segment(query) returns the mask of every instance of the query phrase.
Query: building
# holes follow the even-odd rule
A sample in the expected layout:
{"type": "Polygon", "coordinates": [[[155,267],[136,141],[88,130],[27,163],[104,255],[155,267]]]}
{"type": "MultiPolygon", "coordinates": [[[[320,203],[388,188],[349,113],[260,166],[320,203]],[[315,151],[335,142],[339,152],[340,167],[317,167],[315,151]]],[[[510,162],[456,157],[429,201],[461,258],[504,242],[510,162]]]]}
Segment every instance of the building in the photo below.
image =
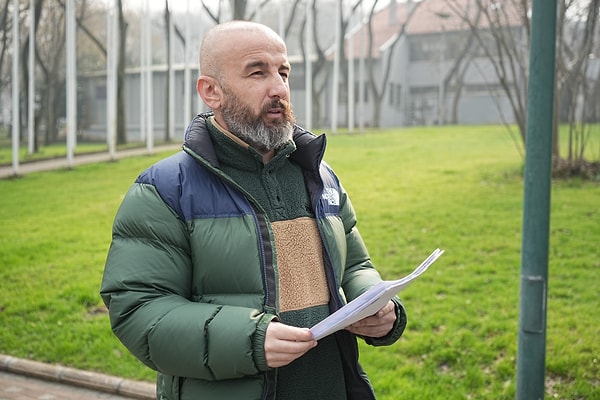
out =
{"type": "MultiPolygon", "coordinates": [[[[439,124],[488,124],[511,123],[515,120],[511,104],[490,57],[498,56],[492,38],[488,36],[489,46],[483,46],[474,36],[465,18],[476,21],[475,8],[468,6],[473,0],[428,0],[421,3],[408,2],[398,3],[394,1],[374,14],[370,24],[368,19],[356,19],[350,23],[345,38],[341,77],[352,77],[353,84],[348,86],[347,79],[339,79],[338,84],[339,101],[333,106],[333,70],[335,27],[330,22],[332,13],[322,14],[317,21],[320,38],[329,42],[322,45],[327,49],[323,72],[314,78],[315,83],[322,84],[324,89],[318,102],[317,118],[313,115],[312,127],[323,128],[332,125],[331,116],[337,114],[337,126],[346,127],[353,120],[352,127],[373,126],[386,127],[439,124]],[[382,101],[378,102],[370,88],[374,84],[382,101]],[[464,15],[457,13],[450,3],[467,10],[464,15]],[[354,92],[354,107],[349,107],[350,91],[354,92]]],[[[102,138],[106,130],[106,76],[101,73],[80,78],[83,108],[80,130],[85,137],[102,138]]],[[[143,139],[140,129],[140,69],[127,70],[125,89],[127,106],[126,119],[129,141],[143,139]]],[[[304,57],[300,54],[289,54],[293,72],[290,79],[294,109],[299,123],[306,126],[306,86],[304,57]]],[[[167,72],[165,66],[154,65],[153,70],[153,109],[155,138],[160,140],[167,128],[164,123],[167,98],[165,91],[167,72]]],[[[191,116],[183,116],[185,91],[192,91],[193,113],[204,110],[195,91],[195,85],[184,89],[184,65],[176,65],[175,69],[175,136],[182,133],[191,116]]],[[[507,16],[504,28],[518,44],[517,49],[522,52],[521,61],[527,59],[527,46],[525,32],[517,14],[497,9],[507,16]]],[[[523,70],[513,70],[517,73],[505,77],[503,84],[518,92],[524,90],[526,80],[523,70]]],[[[277,19],[263,15],[263,22],[277,29],[277,19]]],[[[190,65],[193,84],[198,73],[197,65],[190,65]]],[[[484,31],[490,28],[483,22],[477,26],[484,31]]],[[[301,37],[286,39],[296,43],[301,37]]],[[[497,2],[497,7],[501,8],[505,2],[497,2]]]]}

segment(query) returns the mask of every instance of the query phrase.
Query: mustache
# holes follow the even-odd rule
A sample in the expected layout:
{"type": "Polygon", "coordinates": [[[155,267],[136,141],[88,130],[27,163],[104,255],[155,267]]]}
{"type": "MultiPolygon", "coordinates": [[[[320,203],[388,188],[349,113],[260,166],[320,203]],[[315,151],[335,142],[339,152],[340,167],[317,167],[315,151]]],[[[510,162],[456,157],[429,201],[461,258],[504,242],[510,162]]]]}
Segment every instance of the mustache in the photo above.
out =
{"type": "Polygon", "coordinates": [[[265,104],[262,111],[266,113],[271,109],[275,108],[279,108],[283,110],[284,114],[286,114],[291,111],[291,105],[289,101],[281,99],[274,99],[265,104]]]}

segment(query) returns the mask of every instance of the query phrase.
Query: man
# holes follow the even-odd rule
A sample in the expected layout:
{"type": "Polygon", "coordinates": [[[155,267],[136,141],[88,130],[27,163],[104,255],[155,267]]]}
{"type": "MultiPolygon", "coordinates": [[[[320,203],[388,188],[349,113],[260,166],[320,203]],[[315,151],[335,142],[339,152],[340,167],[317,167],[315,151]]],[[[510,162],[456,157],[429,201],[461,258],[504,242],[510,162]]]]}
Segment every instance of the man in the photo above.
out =
{"type": "Polygon", "coordinates": [[[201,74],[197,83],[197,91],[212,113],[197,116],[187,129],[182,152],[156,163],[140,175],[127,194],[115,218],[111,243],[100,293],[109,310],[113,331],[129,350],[145,364],[158,371],[157,398],[172,400],[321,399],[325,400],[374,399],[373,390],[358,362],[357,335],[373,345],[388,345],[400,338],[407,321],[403,306],[396,297],[374,315],[316,342],[308,329],[381,280],[370,259],[356,227],[356,219],[346,192],[329,166],[322,161],[326,136],[318,137],[296,126],[291,109],[288,79],[291,70],[284,43],[274,31],[257,23],[237,21],[216,26],[204,35],[200,57],[201,74]]]}

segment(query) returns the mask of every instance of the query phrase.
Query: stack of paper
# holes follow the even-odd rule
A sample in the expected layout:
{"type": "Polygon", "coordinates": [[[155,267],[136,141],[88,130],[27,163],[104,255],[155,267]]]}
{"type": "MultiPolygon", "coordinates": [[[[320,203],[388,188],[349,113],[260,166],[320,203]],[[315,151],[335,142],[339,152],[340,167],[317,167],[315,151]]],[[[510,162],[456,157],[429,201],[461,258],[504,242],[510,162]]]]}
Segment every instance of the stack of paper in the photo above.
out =
{"type": "Polygon", "coordinates": [[[375,314],[393,297],[401,290],[407,286],[427,269],[444,251],[438,248],[417,267],[413,272],[401,279],[390,281],[383,281],[372,287],[367,291],[310,329],[315,339],[318,340],[328,335],[344,328],[364,318],[375,314]]]}

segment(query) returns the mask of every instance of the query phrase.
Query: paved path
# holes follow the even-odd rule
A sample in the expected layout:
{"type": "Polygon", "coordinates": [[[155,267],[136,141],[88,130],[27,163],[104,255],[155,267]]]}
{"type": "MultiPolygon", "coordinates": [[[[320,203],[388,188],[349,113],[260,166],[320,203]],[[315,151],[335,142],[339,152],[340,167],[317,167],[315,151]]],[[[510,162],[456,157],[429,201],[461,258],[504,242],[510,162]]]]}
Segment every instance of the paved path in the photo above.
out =
{"type": "Polygon", "coordinates": [[[113,400],[151,400],[155,399],[155,385],[151,383],[128,380],[112,376],[55,365],[26,360],[0,354],[0,400],[94,400],[98,399],[113,400]]]}
{"type": "Polygon", "coordinates": [[[98,399],[111,400],[131,400],[132,398],[80,387],[53,382],[16,374],[0,372],[0,400],[94,400],[98,399]]]}
{"type": "MultiPolygon", "coordinates": [[[[171,151],[175,152],[181,148],[181,143],[157,146],[150,152],[145,148],[137,148],[117,151],[113,158],[108,152],[88,154],[74,155],[72,162],[72,167],[79,165],[92,163],[105,162],[119,159],[127,157],[154,154],[165,151],[171,151]]],[[[0,179],[21,176],[31,173],[59,169],[68,169],[69,165],[66,157],[24,163],[20,163],[16,172],[12,165],[6,166],[0,166],[0,179]]]]}

